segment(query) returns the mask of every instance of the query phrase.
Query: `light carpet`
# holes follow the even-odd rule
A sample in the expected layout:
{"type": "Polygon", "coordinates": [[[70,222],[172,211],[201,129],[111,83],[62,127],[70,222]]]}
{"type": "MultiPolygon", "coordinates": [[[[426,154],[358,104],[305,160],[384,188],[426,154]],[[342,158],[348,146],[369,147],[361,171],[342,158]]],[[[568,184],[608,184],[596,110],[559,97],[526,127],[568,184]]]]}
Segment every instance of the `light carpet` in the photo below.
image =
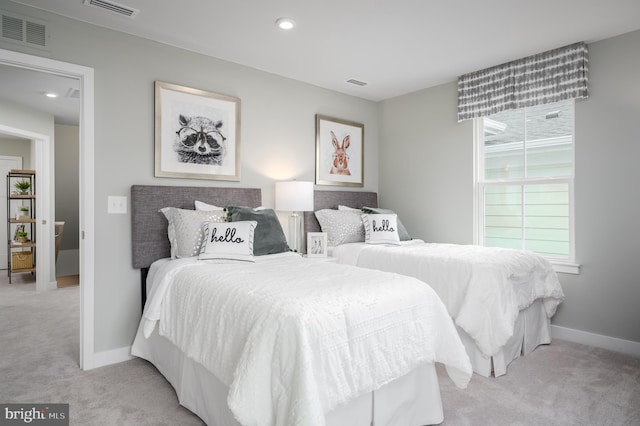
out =
{"type": "Polygon", "coordinates": [[[79,284],[79,275],[67,275],[63,276],[58,276],[56,277],[57,287],[61,288],[80,285],[79,284]]]}
{"type": "MultiPolygon", "coordinates": [[[[202,425],[201,419],[179,405],[174,390],[154,367],[145,361],[137,359],[84,372],[79,369],[79,287],[68,287],[36,294],[34,284],[7,284],[0,281],[0,403],[69,403],[71,425],[202,425]]],[[[516,359],[509,367],[506,376],[489,379],[474,375],[467,390],[457,389],[438,365],[438,371],[445,414],[445,425],[640,425],[640,359],[592,347],[556,340],[551,345],[538,347],[529,357],[516,359]]]]}

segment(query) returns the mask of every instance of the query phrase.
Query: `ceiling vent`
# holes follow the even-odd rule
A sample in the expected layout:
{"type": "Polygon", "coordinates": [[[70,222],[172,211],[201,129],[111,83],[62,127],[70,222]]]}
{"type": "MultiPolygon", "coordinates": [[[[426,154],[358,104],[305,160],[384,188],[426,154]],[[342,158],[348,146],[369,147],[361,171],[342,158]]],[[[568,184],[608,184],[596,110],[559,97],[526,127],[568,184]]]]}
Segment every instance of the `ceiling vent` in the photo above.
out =
{"type": "Polygon", "coordinates": [[[69,88],[66,92],[64,96],[65,98],[72,99],[79,99],[80,97],[80,90],[78,89],[73,88],[69,88]]]}
{"type": "Polygon", "coordinates": [[[1,16],[0,27],[0,40],[19,44],[23,46],[34,47],[40,49],[48,49],[49,36],[47,27],[45,23],[31,18],[10,13],[4,11],[0,11],[1,16]]]}
{"type": "Polygon", "coordinates": [[[101,0],[84,0],[82,4],[101,9],[126,17],[133,18],[139,13],[139,10],[120,4],[111,1],[101,0]]]}
{"type": "Polygon", "coordinates": [[[348,83],[360,86],[365,86],[369,83],[364,82],[354,79],[350,79],[346,81],[348,83]]]}

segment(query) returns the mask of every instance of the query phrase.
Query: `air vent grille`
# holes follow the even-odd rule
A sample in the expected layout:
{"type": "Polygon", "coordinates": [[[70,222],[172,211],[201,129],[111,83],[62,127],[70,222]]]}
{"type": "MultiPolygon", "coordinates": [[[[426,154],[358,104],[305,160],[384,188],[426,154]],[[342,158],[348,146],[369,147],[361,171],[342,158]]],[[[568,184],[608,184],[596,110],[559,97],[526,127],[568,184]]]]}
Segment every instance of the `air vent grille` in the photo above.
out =
{"type": "Polygon", "coordinates": [[[2,37],[18,41],[22,41],[23,34],[24,22],[22,19],[11,17],[12,16],[2,15],[2,37]]]}
{"type": "Polygon", "coordinates": [[[0,11],[1,16],[0,41],[8,41],[30,47],[35,47],[41,49],[48,49],[48,44],[49,36],[47,27],[45,23],[31,18],[10,13],[4,11],[0,11]]]}
{"type": "Polygon", "coordinates": [[[28,21],[26,21],[26,42],[30,44],[36,44],[40,46],[46,46],[46,28],[44,25],[28,21]]]}
{"type": "Polygon", "coordinates": [[[90,6],[98,8],[112,12],[126,17],[133,18],[139,13],[139,10],[120,4],[111,1],[99,0],[84,0],[83,4],[90,6]]]}
{"type": "Polygon", "coordinates": [[[350,79],[346,81],[348,83],[360,86],[365,86],[369,83],[364,82],[354,79],[350,79]]]}
{"type": "Polygon", "coordinates": [[[64,98],[75,99],[79,99],[80,97],[80,90],[78,89],[73,88],[69,88],[65,94],[64,98]]]}

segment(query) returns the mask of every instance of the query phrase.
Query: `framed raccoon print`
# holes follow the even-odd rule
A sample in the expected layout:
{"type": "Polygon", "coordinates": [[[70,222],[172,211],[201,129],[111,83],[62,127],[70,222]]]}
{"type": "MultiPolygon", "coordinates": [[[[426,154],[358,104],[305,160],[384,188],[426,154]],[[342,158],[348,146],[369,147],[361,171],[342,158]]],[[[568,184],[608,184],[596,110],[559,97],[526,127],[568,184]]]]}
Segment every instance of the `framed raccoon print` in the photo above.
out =
{"type": "Polygon", "coordinates": [[[240,99],[233,97],[163,82],[155,81],[155,177],[164,177],[240,181],[240,99]]]}

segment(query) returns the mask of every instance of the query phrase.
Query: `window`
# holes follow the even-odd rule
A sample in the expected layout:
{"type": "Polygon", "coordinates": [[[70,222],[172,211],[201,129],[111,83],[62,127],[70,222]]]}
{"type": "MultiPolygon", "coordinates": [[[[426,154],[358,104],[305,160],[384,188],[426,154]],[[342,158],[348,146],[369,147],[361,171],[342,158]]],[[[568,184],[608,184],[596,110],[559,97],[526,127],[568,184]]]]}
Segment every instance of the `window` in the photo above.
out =
{"type": "Polygon", "coordinates": [[[577,272],[574,253],[573,212],[574,150],[574,100],[555,103],[547,104],[500,112],[487,117],[476,119],[475,139],[476,165],[475,201],[476,211],[476,243],[485,246],[524,249],[534,251],[548,258],[562,272],[577,272]]]}

